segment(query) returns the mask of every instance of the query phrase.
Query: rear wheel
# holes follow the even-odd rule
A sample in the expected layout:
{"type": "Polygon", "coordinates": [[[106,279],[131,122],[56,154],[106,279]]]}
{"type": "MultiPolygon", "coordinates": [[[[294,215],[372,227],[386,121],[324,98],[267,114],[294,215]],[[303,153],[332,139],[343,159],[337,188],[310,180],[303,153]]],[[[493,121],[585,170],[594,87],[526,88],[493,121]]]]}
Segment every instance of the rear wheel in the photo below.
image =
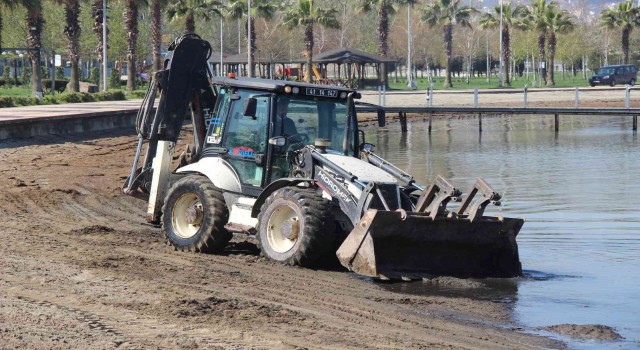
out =
{"type": "Polygon", "coordinates": [[[188,176],[176,182],[170,189],[165,199],[162,221],[164,234],[169,243],[179,250],[209,253],[221,252],[233,235],[224,228],[228,220],[228,213],[221,190],[217,189],[207,178],[200,176],[188,176]]]}
{"type": "Polygon", "coordinates": [[[636,82],[636,81],[635,79],[631,79],[629,83],[630,86],[634,86],[636,82]]]}
{"type": "Polygon", "coordinates": [[[334,239],[335,224],[331,212],[331,204],[313,189],[292,187],[278,190],[269,196],[261,208],[259,216],[259,229],[258,238],[262,254],[272,260],[291,265],[310,267],[314,266],[330,254],[335,254],[331,250],[334,239]]]}

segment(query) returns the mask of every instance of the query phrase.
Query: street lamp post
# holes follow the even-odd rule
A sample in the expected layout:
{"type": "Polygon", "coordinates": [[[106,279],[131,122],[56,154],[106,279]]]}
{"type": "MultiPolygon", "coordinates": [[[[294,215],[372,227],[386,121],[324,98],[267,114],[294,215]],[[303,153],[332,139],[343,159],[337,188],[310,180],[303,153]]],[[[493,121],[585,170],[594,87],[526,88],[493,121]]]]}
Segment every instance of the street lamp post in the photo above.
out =
{"type": "Polygon", "coordinates": [[[503,87],[503,64],[504,66],[503,57],[503,8],[503,4],[502,0],[500,0],[499,7],[500,5],[500,23],[499,46],[500,48],[499,53],[500,57],[499,70],[499,87],[503,87]]]}
{"type": "Polygon", "coordinates": [[[103,9],[102,28],[103,62],[103,91],[108,91],[107,68],[108,64],[107,63],[107,13],[106,1],[108,0],[103,0],[103,9]]]}
{"type": "Polygon", "coordinates": [[[248,40],[247,39],[248,50],[247,55],[248,67],[247,76],[252,77],[253,66],[252,57],[252,50],[251,43],[252,39],[251,26],[251,0],[248,0],[247,3],[248,7],[247,18],[247,24],[248,36],[247,34],[248,40]]]}
{"type": "Polygon", "coordinates": [[[408,42],[408,46],[407,69],[407,75],[408,87],[413,89],[414,86],[412,74],[412,20],[411,13],[412,5],[410,2],[407,7],[407,12],[408,42]]]}

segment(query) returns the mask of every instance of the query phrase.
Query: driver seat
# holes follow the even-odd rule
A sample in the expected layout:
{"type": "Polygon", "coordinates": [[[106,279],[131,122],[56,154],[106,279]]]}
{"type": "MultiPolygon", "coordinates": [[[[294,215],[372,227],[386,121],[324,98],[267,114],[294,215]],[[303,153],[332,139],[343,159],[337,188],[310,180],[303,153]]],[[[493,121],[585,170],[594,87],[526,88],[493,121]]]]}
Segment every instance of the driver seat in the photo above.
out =
{"type": "Polygon", "coordinates": [[[283,134],[285,134],[281,136],[290,136],[297,135],[298,133],[295,123],[292,119],[288,117],[284,117],[282,120],[283,126],[283,134]]]}

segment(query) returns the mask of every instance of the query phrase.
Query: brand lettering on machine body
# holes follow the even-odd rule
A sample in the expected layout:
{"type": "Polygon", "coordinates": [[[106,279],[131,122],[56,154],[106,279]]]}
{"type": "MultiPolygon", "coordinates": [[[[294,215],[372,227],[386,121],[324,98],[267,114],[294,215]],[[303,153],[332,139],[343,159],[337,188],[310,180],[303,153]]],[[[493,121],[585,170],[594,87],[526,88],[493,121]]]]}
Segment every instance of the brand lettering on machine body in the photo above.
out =
{"type": "Polygon", "coordinates": [[[345,202],[350,202],[352,201],[349,195],[340,185],[336,184],[333,180],[328,174],[323,171],[319,171],[318,176],[322,182],[334,192],[339,198],[345,202]]]}

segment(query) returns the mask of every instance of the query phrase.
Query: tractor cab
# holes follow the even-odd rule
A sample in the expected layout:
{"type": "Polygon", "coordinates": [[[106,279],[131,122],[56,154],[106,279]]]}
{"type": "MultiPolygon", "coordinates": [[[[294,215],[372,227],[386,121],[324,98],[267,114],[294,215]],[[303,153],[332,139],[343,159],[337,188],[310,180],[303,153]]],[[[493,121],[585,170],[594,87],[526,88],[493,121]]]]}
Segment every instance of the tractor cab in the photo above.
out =
{"type": "Polygon", "coordinates": [[[207,126],[203,155],[215,154],[221,157],[232,166],[244,187],[259,189],[278,179],[290,176],[290,163],[289,158],[293,152],[307,145],[323,147],[327,152],[357,156],[358,144],[357,122],[353,110],[354,91],[337,87],[320,88],[314,85],[284,81],[269,81],[246,78],[219,78],[212,81],[217,92],[217,101],[211,117],[206,122],[207,126]]]}

